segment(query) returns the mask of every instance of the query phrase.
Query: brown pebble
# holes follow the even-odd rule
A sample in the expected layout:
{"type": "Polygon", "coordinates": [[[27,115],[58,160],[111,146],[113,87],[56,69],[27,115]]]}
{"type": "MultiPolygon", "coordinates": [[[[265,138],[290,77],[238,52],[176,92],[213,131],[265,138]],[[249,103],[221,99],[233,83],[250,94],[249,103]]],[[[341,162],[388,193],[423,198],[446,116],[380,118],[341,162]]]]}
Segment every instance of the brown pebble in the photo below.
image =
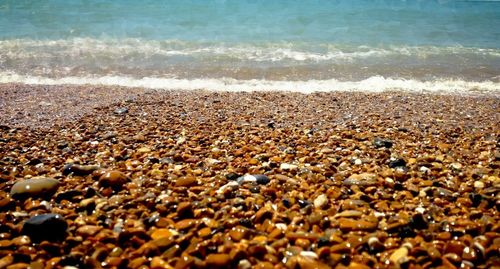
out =
{"type": "Polygon", "coordinates": [[[182,187],[189,187],[197,185],[197,179],[193,176],[185,176],[177,179],[175,183],[175,186],[182,187]]]}
{"type": "Polygon", "coordinates": [[[193,217],[193,215],[192,204],[189,202],[182,202],[177,205],[177,215],[181,218],[189,218],[193,217]]]}
{"type": "Polygon", "coordinates": [[[31,179],[21,180],[16,182],[12,187],[10,191],[10,195],[14,198],[18,198],[23,199],[29,197],[35,197],[48,196],[54,194],[58,188],[59,182],[57,179],[49,178],[33,178],[31,179]]]}
{"type": "Polygon", "coordinates": [[[6,269],[27,269],[29,266],[29,264],[25,263],[14,263],[16,264],[12,264],[6,267],[6,269]]]}
{"type": "Polygon", "coordinates": [[[344,231],[372,231],[376,229],[378,225],[378,223],[374,222],[370,222],[362,220],[355,220],[346,218],[342,218],[340,219],[339,220],[339,228],[344,231]]]}
{"type": "Polygon", "coordinates": [[[123,173],[119,171],[113,170],[109,171],[106,171],[99,179],[99,183],[101,187],[110,187],[116,190],[117,189],[122,189],[124,184],[126,184],[129,180],[129,178],[123,173]]]}
{"type": "Polygon", "coordinates": [[[93,225],[85,225],[80,227],[76,230],[76,234],[86,237],[90,236],[94,236],[96,234],[101,230],[102,230],[102,227],[97,226],[93,225]]]}
{"type": "Polygon", "coordinates": [[[231,260],[229,255],[227,254],[210,254],[206,257],[205,261],[208,267],[211,268],[216,268],[225,267],[229,265],[231,260]]]}
{"type": "Polygon", "coordinates": [[[154,240],[156,240],[162,238],[169,238],[173,235],[171,231],[169,229],[159,228],[161,229],[157,229],[151,234],[151,238],[154,240]]]}
{"type": "Polygon", "coordinates": [[[186,230],[194,226],[197,222],[197,220],[195,219],[185,219],[180,221],[176,223],[175,224],[175,228],[179,230],[186,230]]]}
{"type": "Polygon", "coordinates": [[[177,261],[175,265],[175,269],[181,269],[192,268],[195,262],[195,260],[192,256],[186,255],[182,255],[177,261]]]}
{"type": "Polygon", "coordinates": [[[229,235],[233,241],[238,242],[247,236],[247,229],[241,226],[235,226],[237,227],[233,227],[229,232],[229,235]]]}
{"type": "Polygon", "coordinates": [[[272,211],[271,211],[265,207],[263,207],[257,211],[255,215],[255,221],[256,223],[260,223],[266,219],[268,219],[272,218],[273,214],[272,211]]]}
{"type": "Polygon", "coordinates": [[[161,258],[159,257],[153,257],[151,260],[150,265],[151,269],[167,269],[174,268],[171,266],[165,261],[161,258]]]}
{"type": "Polygon", "coordinates": [[[212,231],[210,227],[205,227],[201,229],[198,232],[198,236],[202,238],[206,238],[206,237],[210,236],[211,232],[212,231]]]}
{"type": "Polygon", "coordinates": [[[404,247],[401,247],[393,252],[389,258],[389,259],[393,264],[398,265],[404,262],[408,255],[408,248],[404,247]]]}

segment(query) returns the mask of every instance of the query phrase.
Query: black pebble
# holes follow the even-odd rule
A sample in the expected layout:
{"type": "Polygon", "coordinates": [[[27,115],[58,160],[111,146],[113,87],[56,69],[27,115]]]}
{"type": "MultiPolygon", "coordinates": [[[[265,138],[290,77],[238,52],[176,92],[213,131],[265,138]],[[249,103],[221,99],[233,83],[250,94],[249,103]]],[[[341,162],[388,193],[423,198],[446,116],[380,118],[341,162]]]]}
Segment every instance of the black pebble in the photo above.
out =
{"type": "Polygon", "coordinates": [[[285,198],[285,199],[282,200],[282,202],[285,207],[289,208],[291,207],[291,203],[290,200],[285,198]]]}
{"type": "Polygon", "coordinates": [[[226,175],[226,179],[233,181],[238,179],[239,177],[239,175],[235,173],[230,173],[226,175]]]}
{"type": "Polygon", "coordinates": [[[256,182],[259,184],[264,185],[269,183],[270,181],[270,179],[265,175],[254,175],[255,179],[256,177],[256,182]]]}
{"type": "Polygon", "coordinates": [[[30,161],[25,164],[28,165],[34,165],[32,166],[37,165],[44,162],[41,161],[43,160],[41,160],[37,158],[33,159],[30,160],[30,161]]]}
{"type": "Polygon", "coordinates": [[[410,226],[415,229],[426,229],[428,226],[428,224],[423,215],[419,213],[418,213],[414,215],[413,215],[411,220],[410,222],[410,226]]]}
{"type": "Polygon", "coordinates": [[[393,142],[389,140],[385,139],[377,138],[375,138],[373,142],[373,145],[377,148],[391,148],[393,146],[393,142]]]}
{"type": "Polygon", "coordinates": [[[64,239],[66,236],[67,223],[66,222],[61,215],[55,214],[43,214],[32,217],[25,222],[22,228],[22,234],[28,235],[33,241],[37,242],[45,240],[50,241],[58,241],[64,239]]]}
{"type": "Polygon", "coordinates": [[[470,198],[472,202],[472,206],[475,207],[479,206],[480,205],[483,198],[481,194],[473,193],[471,195],[470,193],[470,198]]]}
{"type": "Polygon", "coordinates": [[[401,167],[405,167],[406,165],[406,161],[403,159],[394,159],[396,160],[391,160],[389,163],[389,167],[392,168],[401,167]]]}

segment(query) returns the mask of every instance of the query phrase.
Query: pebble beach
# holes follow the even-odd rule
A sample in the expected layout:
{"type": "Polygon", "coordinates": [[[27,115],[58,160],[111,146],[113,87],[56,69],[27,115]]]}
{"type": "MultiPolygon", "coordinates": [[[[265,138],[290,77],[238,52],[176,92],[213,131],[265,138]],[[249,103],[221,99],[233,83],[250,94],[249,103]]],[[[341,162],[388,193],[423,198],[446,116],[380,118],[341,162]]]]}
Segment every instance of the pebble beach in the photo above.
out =
{"type": "Polygon", "coordinates": [[[498,268],[500,264],[500,195],[500,98],[492,95],[462,95],[398,92],[371,93],[339,92],[305,94],[284,92],[251,92],[169,91],[111,87],[73,86],[32,86],[20,84],[3,84],[0,88],[0,268],[308,268],[498,268]]]}

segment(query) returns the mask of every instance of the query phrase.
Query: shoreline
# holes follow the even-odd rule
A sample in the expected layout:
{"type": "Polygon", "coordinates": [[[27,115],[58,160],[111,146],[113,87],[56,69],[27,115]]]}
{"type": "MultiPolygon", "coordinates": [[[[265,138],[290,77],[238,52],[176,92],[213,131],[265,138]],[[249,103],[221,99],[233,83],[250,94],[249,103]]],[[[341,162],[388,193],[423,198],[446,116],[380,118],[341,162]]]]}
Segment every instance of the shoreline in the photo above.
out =
{"type": "MultiPolygon", "coordinates": [[[[364,106],[374,106],[370,100],[377,102],[377,98],[384,100],[393,98],[400,99],[406,110],[410,109],[414,106],[425,109],[427,103],[444,113],[439,106],[439,101],[451,102],[453,111],[457,111],[463,115],[454,115],[454,121],[466,120],[465,111],[459,111],[463,108],[471,108],[472,104],[477,108],[482,108],[480,100],[485,100],[489,103],[493,120],[500,118],[495,112],[499,105],[500,96],[496,94],[473,92],[462,93],[448,92],[416,92],[396,90],[377,92],[351,91],[309,92],[277,91],[268,90],[260,91],[216,91],[200,89],[196,90],[154,89],[135,87],[81,85],[34,85],[15,83],[2,83],[0,87],[0,124],[14,124],[15,126],[40,127],[44,124],[50,126],[57,123],[61,124],[93,113],[96,109],[139,101],[143,102],[148,95],[163,97],[170,95],[176,96],[181,99],[183,94],[188,98],[196,98],[207,95],[221,96],[229,96],[233,99],[251,96],[269,96],[295,98],[303,98],[317,103],[317,95],[335,99],[340,98],[347,102],[360,103],[364,106]],[[462,108],[461,102],[468,103],[468,99],[474,102],[462,108]],[[408,100],[413,101],[411,105],[405,104],[408,100]],[[363,96],[369,99],[363,100],[363,96]]],[[[377,113],[391,114],[391,109],[401,110],[396,102],[392,101],[389,108],[377,108],[377,113]]],[[[398,117],[405,117],[404,111],[399,111],[398,117]]],[[[364,117],[363,112],[355,117],[364,117]]],[[[343,113],[351,113],[355,111],[343,111],[343,113]]],[[[408,116],[405,120],[413,120],[408,116]]]]}
{"type": "Polygon", "coordinates": [[[355,268],[430,266],[485,268],[499,266],[500,222],[498,196],[500,189],[500,97],[489,95],[450,95],[397,92],[370,93],[354,92],[330,92],[326,93],[173,91],[114,87],[75,86],[34,86],[18,84],[1,84],[0,92],[0,218],[6,221],[1,230],[0,264],[26,266],[124,267],[177,268],[247,268],[258,265],[264,268],[355,268]],[[47,230],[39,214],[66,232],[47,230]],[[18,184],[33,184],[25,192],[18,184]]]}

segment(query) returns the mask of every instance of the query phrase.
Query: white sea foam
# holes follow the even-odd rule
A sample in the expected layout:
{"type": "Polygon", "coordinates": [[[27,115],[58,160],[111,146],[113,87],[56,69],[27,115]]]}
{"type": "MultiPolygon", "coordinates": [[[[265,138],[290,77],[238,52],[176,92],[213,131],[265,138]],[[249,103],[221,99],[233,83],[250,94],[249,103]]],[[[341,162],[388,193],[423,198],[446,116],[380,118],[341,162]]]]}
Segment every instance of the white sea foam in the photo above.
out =
{"type": "Polygon", "coordinates": [[[176,40],[146,40],[130,38],[122,39],[104,38],[100,39],[90,38],[70,38],[72,39],[49,40],[16,39],[8,40],[0,40],[0,57],[12,60],[27,59],[34,60],[38,59],[45,60],[52,57],[68,57],[72,59],[93,59],[97,57],[108,57],[112,59],[121,59],[139,55],[144,58],[162,56],[223,57],[233,59],[261,62],[292,61],[328,61],[337,60],[341,61],[374,57],[396,56],[400,55],[421,58],[425,58],[437,55],[469,55],[495,57],[500,57],[500,50],[496,49],[472,48],[457,46],[442,47],[430,46],[392,46],[380,47],[358,46],[344,46],[332,44],[326,44],[291,42],[250,43],[238,43],[234,44],[207,42],[191,42],[176,40]]]}
{"type": "Polygon", "coordinates": [[[138,78],[120,76],[76,77],[51,78],[47,77],[18,75],[10,72],[0,72],[0,83],[19,83],[41,85],[96,85],[113,86],[136,87],[154,89],[185,90],[231,91],[240,92],[265,91],[285,91],[306,93],[340,91],[379,92],[397,90],[415,92],[431,92],[461,94],[471,94],[486,93],[500,96],[500,82],[484,81],[479,82],[450,79],[440,79],[432,81],[424,81],[382,77],[376,76],[358,81],[341,81],[333,79],[325,80],[290,81],[264,80],[238,80],[230,78],[183,79],[150,77],[138,78]]]}

